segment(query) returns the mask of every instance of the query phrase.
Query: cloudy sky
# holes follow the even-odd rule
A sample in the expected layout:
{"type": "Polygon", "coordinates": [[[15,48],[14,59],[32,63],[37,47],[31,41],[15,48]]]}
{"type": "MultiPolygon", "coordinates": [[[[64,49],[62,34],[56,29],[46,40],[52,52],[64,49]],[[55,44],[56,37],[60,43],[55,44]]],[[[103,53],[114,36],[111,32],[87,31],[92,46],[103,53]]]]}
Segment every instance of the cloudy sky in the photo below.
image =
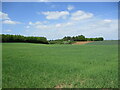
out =
{"type": "Polygon", "coordinates": [[[43,36],[47,38],[48,39],[55,39],[62,38],[65,36],[69,36],[84,35],[89,38],[90,37],[103,37],[107,40],[113,40],[118,39],[118,3],[116,2],[15,2],[3,2],[2,5],[2,11],[0,11],[0,22],[1,20],[3,24],[2,33],[5,34],[18,34],[28,36],[43,36]]]}

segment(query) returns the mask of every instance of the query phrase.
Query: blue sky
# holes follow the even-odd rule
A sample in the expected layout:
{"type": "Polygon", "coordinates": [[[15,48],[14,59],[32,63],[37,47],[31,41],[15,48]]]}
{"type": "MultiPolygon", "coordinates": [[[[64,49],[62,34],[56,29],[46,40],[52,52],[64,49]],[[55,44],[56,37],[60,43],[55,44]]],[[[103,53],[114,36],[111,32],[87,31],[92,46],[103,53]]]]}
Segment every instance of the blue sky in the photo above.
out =
{"type": "Polygon", "coordinates": [[[46,39],[55,39],[62,38],[65,36],[74,36],[83,34],[84,35],[87,37],[101,37],[101,36],[108,40],[112,39],[118,39],[118,29],[117,25],[118,15],[118,3],[116,2],[15,2],[17,3],[11,2],[3,2],[2,5],[2,12],[0,13],[3,18],[1,20],[3,24],[2,33],[7,34],[19,34],[29,36],[43,36],[48,38],[46,39]]]}

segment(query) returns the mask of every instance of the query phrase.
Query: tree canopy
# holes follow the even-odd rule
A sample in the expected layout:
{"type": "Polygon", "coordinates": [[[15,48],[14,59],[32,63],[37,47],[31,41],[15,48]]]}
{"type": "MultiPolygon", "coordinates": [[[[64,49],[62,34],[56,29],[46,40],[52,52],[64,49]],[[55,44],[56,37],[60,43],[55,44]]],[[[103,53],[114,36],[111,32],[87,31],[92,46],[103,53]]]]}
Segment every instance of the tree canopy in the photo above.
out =
{"type": "Polygon", "coordinates": [[[48,44],[48,42],[46,38],[44,37],[35,37],[31,36],[27,37],[20,35],[12,35],[6,34],[8,35],[3,34],[1,35],[2,37],[2,42],[24,42],[35,43],[39,43],[48,44]]]}

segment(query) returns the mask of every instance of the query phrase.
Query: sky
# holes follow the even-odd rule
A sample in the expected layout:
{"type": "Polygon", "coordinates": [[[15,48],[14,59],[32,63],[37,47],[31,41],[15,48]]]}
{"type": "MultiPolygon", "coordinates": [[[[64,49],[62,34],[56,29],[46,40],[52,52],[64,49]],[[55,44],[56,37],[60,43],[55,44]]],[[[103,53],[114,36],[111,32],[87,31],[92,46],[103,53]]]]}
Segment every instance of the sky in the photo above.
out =
{"type": "Polygon", "coordinates": [[[2,2],[119,2],[119,0],[2,0],[2,2]]]}
{"type": "Polygon", "coordinates": [[[116,2],[2,2],[2,11],[0,11],[0,20],[2,23],[2,33],[5,34],[18,34],[26,36],[40,36],[45,37],[49,40],[59,39],[64,37],[65,36],[72,36],[83,35],[87,37],[88,38],[100,37],[104,37],[107,40],[114,40],[118,39],[118,3],[116,2]]]}

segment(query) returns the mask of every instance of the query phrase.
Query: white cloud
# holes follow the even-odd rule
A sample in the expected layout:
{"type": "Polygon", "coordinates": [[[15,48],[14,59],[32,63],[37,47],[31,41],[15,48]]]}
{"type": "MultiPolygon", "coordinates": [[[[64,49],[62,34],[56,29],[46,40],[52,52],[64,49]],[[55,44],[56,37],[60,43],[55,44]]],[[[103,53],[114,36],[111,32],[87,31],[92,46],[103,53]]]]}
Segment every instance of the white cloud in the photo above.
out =
{"type": "Polygon", "coordinates": [[[111,23],[113,21],[109,19],[104,19],[106,20],[102,20],[106,23],[111,23]]]}
{"type": "Polygon", "coordinates": [[[2,20],[2,23],[5,24],[20,24],[20,22],[14,21],[13,21],[9,18],[8,14],[1,12],[0,13],[0,20],[2,20]]]}
{"type": "Polygon", "coordinates": [[[36,0],[36,2],[48,2],[50,0],[36,0]]]}
{"type": "Polygon", "coordinates": [[[29,25],[33,25],[33,24],[30,20],[29,25]]]}
{"type": "Polygon", "coordinates": [[[74,9],[74,6],[70,5],[68,5],[67,9],[70,11],[74,9]]]}
{"type": "Polygon", "coordinates": [[[49,22],[48,21],[44,21],[40,22],[42,21],[37,21],[34,23],[30,21],[28,24],[31,26],[31,25],[35,25],[48,24],[49,22]]]}
{"type": "Polygon", "coordinates": [[[20,22],[9,20],[5,20],[4,19],[3,24],[20,24],[20,22]]]}
{"type": "Polygon", "coordinates": [[[69,26],[70,26],[75,24],[72,22],[68,22],[64,25],[69,26]]]}
{"type": "Polygon", "coordinates": [[[26,28],[30,28],[30,26],[26,26],[26,28]]]}
{"type": "Polygon", "coordinates": [[[13,31],[9,29],[7,30],[3,30],[6,32],[11,32],[13,31]]]}
{"type": "Polygon", "coordinates": [[[44,23],[40,24],[35,24],[37,22],[33,23],[34,25],[32,25],[32,28],[35,29],[28,32],[29,33],[32,35],[35,34],[33,35],[38,35],[47,37],[49,39],[56,39],[63,38],[65,36],[74,36],[83,34],[84,35],[87,37],[101,37],[101,36],[105,38],[106,39],[116,39],[118,38],[117,33],[118,35],[118,31],[117,24],[118,26],[117,21],[117,20],[108,19],[99,19],[94,18],[94,19],[83,21],[85,20],[81,21],[74,22],[72,21],[73,20],[62,23],[58,23],[58,22],[55,24],[51,23],[45,24],[44,23]],[[108,21],[108,20],[109,20],[109,24],[108,21]],[[107,24],[106,22],[107,20],[107,24]]]}
{"type": "Polygon", "coordinates": [[[65,23],[59,23],[55,25],[58,29],[59,26],[61,28],[71,26],[75,24],[71,22],[67,22],[65,23]]]}
{"type": "Polygon", "coordinates": [[[29,30],[25,30],[25,32],[29,32],[29,30]]]}
{"type": "MultiPolygon", "coordinates": [[[[54,24],[43,21],[43,22],[38,21],[36,22],[32,23],[34,22],[29,22],[29,25],[34,28],[41,30],[45,30],[52,29],[53,30],[54,29],[58,30],[58,28],[63,28],[74,25],[75,24],[71,22],[59,23],[54,24]]],[[[28,27],[27,25],[26,27],[28,27]]],[[[29,26],[29,28],[30,28],[30,27],[29,26]]]]}
{"type": "Polygon", "coordinates": [[[0,13],[0,20],[9,19],[10,19],[8,16],[8,14],[1,12],[0,13]]]}
{"type": "Polygon", "coordinates": [[[69,13],[68,11],[49,11],[47,12],[42,12],[42,14],[46,15],[46,19],[59,19],[60,18],[65,19],[67,15],[68,17],[69,13]]]}
{"type": "Polygon", "coordinates": [[[54,25],[57,27],[61,27],[63,25],[59,24],[54,25]]]}
{"type": "Polygon", "coordinates": [[[93,14],[91,13],[86,12],[79,10],[77,11],[73,13],[72,12],[71,19],[72,20],[79,20],[88,19],[93,17],[93,14]]]}
{"type": "Polygon", "coordinates": [[[49,27],[46,25],[38,25],[36,26],[35,27],[35,28],[40,29],[47,29],[49,27]]]}
{"type": "MultiPolygon", "coordinates": [[[[29,25],[31,25],[31,28],[29,32],[26,33],[30,33],[32,35],[38,35],[47,37],[47,39],[56,39],[63,38],[65,36],[74,36],[83,34],[84,35],[87,37],[103,37],[108,40],[109,39],[118,39],[118,27],[117,29],[118,24],[117,20],[111,19],[106,19],[96,18],[94,15],[94,18],[92,13],[91,13],[79,10],[78,11],[71,13],[69,13],[69,17],[63,22],[60,22],[58,21],[50,23],[50,20],[49,23],[44,21],[39,21],[32,23],[34,22],[29,22],[29,25]]],[[[50,16],[46,18],[52,19],[54,18],[50,15],[47,14],[50,14],[52,12],[50,12],[48,13],[47,11],[46,16],[50,16]]],[[[54,19],[62,18],[62,16],[57,17],[55,16],[57,15],[52,13],[55,17],[54,19]]],[[[58,12],[56,11],[55,11],[53,12],[58,12]]]]}
{"type": "Polygon", "coordinates": [[[38,21],[34,24],[41,24],[43,23],[38,21]]]}
{"type": "Polygon", "coordinates": [[[30,25],[25,27],[29,28],[28,27],[30,28],[30,26],[37,29],[45,29],[49,27],[51,25],[45,25],[49,22],[45,21],[42,22],[38,21],[34,22],[34,23],[30,21],[28,24],[30,25]]]}

